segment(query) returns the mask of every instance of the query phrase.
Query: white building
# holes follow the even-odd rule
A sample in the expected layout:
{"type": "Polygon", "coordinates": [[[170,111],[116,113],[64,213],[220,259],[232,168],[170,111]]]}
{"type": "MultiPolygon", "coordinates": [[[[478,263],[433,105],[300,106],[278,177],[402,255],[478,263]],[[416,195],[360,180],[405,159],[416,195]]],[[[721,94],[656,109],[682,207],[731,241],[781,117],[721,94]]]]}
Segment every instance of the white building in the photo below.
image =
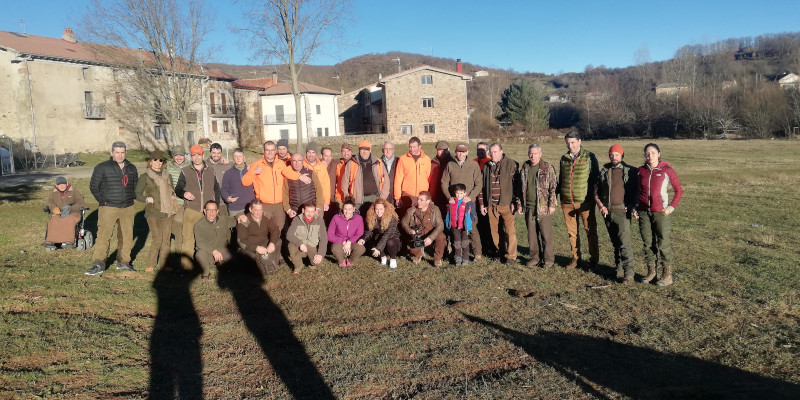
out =
{"type": "Polygon", "coordinates": [[[298,86],[301,94],[301,109],[299,113],[295,110],[295,102],[291,90],[291,83],[283,82],[260,91],[262,116],[264,127],[263,135],[265,140],[295,139],[296,123],[299,117],[303,123],[304,142],[308,142],[316,137],[340,136],[338,120],[338,91],[300,82],[298,86]]]}

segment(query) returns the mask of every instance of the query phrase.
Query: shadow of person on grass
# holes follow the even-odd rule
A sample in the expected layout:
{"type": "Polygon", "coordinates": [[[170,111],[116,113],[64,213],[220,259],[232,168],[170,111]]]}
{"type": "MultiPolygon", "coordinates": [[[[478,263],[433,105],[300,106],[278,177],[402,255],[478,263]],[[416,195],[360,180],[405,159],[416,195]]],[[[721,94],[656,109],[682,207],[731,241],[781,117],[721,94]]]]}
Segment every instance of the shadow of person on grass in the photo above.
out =
{"type": "MultiPolygon", "coordinates": [[[[199,269],[195,268],[191,271],[170,272],[163,268],[157,271],[153,284],[157,297],[157,311],[151,337],[150,352],[150,372],[149,399],[203,399],[203,385],[201,347],[202,327],[191,297],[190,286],[199,275],[199,269]]],[[[180,253],[170,253],[166,265],[180,265],[180,253]]]]}
{"type": "Polygon", "coordinates": [[[278,376],[285,384],[294,399],[334,399],[333,394],[307,353],[302,342],[294,335],[291,324],[282,311],[263,288],[264,278],[253,259],[239,254],[230,262],[226,263],[218,268],[218,284],[220,288],[230,291],[246,326],[257,340],[263,352],[278,376]]]}
{"type": "Polygon", "coordinates": [[[540,331],[535,334],[529,334],[510,329],[462,312],[468,320],[489,327],[537,360],[552,367],[565,377],[577,383],[584,392],[601,399],[610,398],[609,393],[595,389],[599,386],[632,398],[686,398],[709,399],[748,399],[757,398],[780,399],[800,399],[800,385],[783,381],[696,358],[660,352],[655,350],[614,342],[610,340],[576,334],[540,331]]]}

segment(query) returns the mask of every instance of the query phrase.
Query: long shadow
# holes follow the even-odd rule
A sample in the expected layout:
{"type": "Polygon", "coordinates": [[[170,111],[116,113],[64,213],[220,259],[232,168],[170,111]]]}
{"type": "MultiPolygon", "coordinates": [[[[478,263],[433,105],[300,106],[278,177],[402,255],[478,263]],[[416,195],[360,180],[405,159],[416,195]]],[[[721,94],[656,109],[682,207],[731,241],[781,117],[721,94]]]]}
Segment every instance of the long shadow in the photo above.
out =
{"type": "Polygon", "coordinates": [[[291,324],[282,311],[262,287],[264,280],[255,263],[247,257],[239,257],[219,267],[218,282],[219,287],[230,291],[246,325],[258,342],[263,352],[278,376],[285,384],[294,399],[334,399],[334,395],[309,357],[302,342],[294,335],[291,324]]]}
{"type": "Polygon", "coordinates": [[[529,334],[510,329],[462,312],[467,319],[494,329],[507,339],[536,359],[552,367],[565,377],[577,383],[585,392],[602,399],[610,397],[593,387],[598,385],[631,398],[685,398],[708,399],[800,399],[800,385],[760,375],[692,357],[665,353],[646,348],[617,343],[610,340],[575,334],[540,331],[535,334],[529,334]]]}
{"type": "MultiPolygon", "coordinates": [[[[190,294],[190,284],[200,275],[196,269],[180,273],[159,270],[154,279],[153,286],[157,296],[158,307],[151,337],[150,352],[151,361],[149,393],[148,399],[203,399],[203,391],[202,362],[200,344],[202,328],[190,294]]],[[[167,265],[179,265],[180,253],[170,253],[167,265]]]]}
{"type": "Polygon", "coordinates": [[[139,253],[144,247],[149,232],[149,228],[143,210],[135,214],[133,230],[133,243],[131,251],[131,263],[135,260],[139,253]]]}
{"type": "Polygon", "coordinates": [[[35,194],[39,193],[41,185],[33,184],[19,184],[12,186],[6,186],[4,185],[0,186],[0,202],[6,202],[15,203],[24,202],[33,199],[35,194]]]}

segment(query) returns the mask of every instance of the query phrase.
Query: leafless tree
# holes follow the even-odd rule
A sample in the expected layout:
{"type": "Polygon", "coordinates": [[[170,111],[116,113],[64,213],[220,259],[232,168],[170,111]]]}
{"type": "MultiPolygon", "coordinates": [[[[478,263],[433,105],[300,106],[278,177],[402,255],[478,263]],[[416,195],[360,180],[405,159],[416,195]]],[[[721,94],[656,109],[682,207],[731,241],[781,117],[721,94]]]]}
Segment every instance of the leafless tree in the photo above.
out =
{"type": "MultiPolygon", "coordinates": [[[[118,107],[113,108],[121,121],[139,120],[143,125],[150,121],[170,124],[171,134],[167,136],[170,144],[189,144],[186,129],[187,115],[202,99],[202,69],[199,63],[206,55],[201,53],[204,39],[212,21],[205,9],[203,0],[93,0],[84,17],[81,27],[85,36],[91,41],[100,44],[92,46],[95,51],[115,66],[112,86],[107,91],[117,97],[118,107]]],[[[138,128],[149,130],[149,125],[138,128]]]]}
{"type": "Polygon", "coordinates": [[[298,83],[298,77],[303,67],[313,55],[338,42],[349,5],[349,0],[250,0],[246,6],[246,25],[233,28],[235,32],[244,34],[255,56],[268,64],[278,61],[288,66],[297,117],[296,121],[297,151],[301,153],[304,149],[303,138],[303,118],[299,115],[301,111],[301,99],[298,83]]]}

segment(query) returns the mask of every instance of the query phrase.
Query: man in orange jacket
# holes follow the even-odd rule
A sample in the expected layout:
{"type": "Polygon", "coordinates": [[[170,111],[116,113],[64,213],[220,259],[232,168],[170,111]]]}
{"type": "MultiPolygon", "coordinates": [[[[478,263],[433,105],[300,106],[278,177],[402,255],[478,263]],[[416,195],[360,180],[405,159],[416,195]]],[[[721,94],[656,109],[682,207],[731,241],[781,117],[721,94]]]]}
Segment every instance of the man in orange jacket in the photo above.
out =
{"type": "Polygon", "coordinates": [[[345,168],[352,159],[353,154],[352,151],[352,145],[345,143],[341,147],[341,157],[336,167],[336,183],[335,198],[337,202],[341,204],[344,200],[343,185],[348,185],[349,179],[343,183],[343,177],[345,168]]]}
{"type": "Polygon", "coordinates": [[[276,158],[276,146],[274,142],[266,141],[263,147],[265,156],[250,165],[248,172],[242,178],[242,184],[246,186],[253,185],[256,197],[263,202],[264,216],[272,220],[279,228],[283,228],[285,221],[285,214],[283,208],[283,196],[284,178],[299,179],[306,183],[311,182],[311,177],[306,174],[301,175],[276,158]]]}
{"type": "Polygon", "coordinates": [[[409,152],[399,158],[395,174],[394,191],[395,203],[398,209],[404,211],[411,207],[416,207],[417,201],[417,197],[421,191],[429,191],[429,179],[431,172],[431,159],[421,150],[421,140],[417,137],[412,137],[409,141],[409,152]]]}

